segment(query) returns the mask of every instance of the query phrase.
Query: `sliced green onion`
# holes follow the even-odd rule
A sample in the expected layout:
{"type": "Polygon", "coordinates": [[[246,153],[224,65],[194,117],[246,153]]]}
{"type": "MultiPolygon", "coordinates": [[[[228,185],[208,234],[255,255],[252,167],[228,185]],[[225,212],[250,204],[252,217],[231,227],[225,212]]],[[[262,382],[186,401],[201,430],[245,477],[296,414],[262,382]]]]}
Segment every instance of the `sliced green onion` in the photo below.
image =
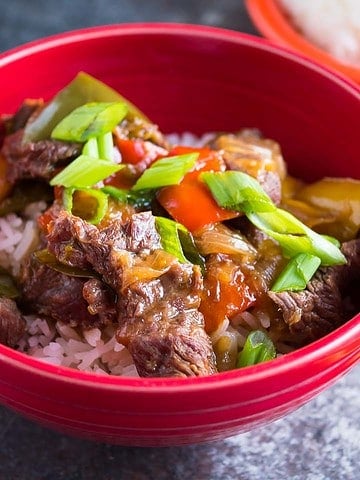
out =
{"type": "Polygon", "coordinates": [[[299,220],[287,211],[278,208],[273,212],[269,213],[265,212],[257,213],[251,213],[247,215],[250,221],[258,228],[277,241],[280,245],[283,251],[284,255],[291,258],[299,253],[307,253],[319,257],[322,265],[327,266],[346,263],[346,259],[340,250],[334,243],[323,236],[315,232],[305,225],[299,220]]]}
{"type": "Polygon", "coordinates": [[[192,168],[193,168],[199,155],[198,153],[192,153],[181,155],[163,158],[154,162],[149,168],[145,170],[132,188],[132,190],[156,189],[165,186],[178,184],[183,178],[186,173],[192,168]]]}
{"type": "Polygon", "coordinates": [[[216,201],[221,206],[232,210],[243,211],[244,213],[257,212],[269,212],[274,211],[276,207],[268,195],[264,191],[258,182],[252,177],[242,172],[236,171],[227,171],[225,172],[203,172],[200,177],[207,185],[216,201]]]}
{"type": "Polygon", "coordinates": [[[325,239],[334,244],[336,247],[340,247],[341,245],[340,241],[334,237],[333,237],[329,235],[322,234],[321,236],[325,239]]]}
{"type": "Polygon", "coordinates": [[[108,196],[100,190],[96,189],[85,189],[65,188],[63,194],[63,202],[65,210],[66,210],[74,215],[78,216],[90,223],[96,225],[102,220],[106,213],[108,208],[108,196]]]}
{"type": "Polygon", "coordinates": [[[245,173],[232,171],[225,172],[203,172],[200,177],[205,181],[218,204],[222,207],[243,211],[251,222],[258,228],[277,241],[282,248],[284,255],[291,258],[299,253],[307,253],[319,257],[322,265],[346,264],[346,259],[337,246],[325,237],[316,233],[287,211],[276,207],[257,181],[245,173]]]}
{"type": "Polygon", "coordinates": [[[122,203],[133,205],[134,207],[142,210],[151,209],[152,202],[155,197],[155,190],[142,190],[136,191],[121,189],[109,185],[102,188],[102,191],[122,203]]]}
{"type": "Polygon", "coordinates": [[[322,262],[319,257],[305,253],[300,253],[292,258],[278,277],[270,290],[274,292],[291,291],[299,291],[305,289],[307,284],[310,280],[322,262]]]}
{"type": "Polygon", "coordinates": [[[98,152],[98,157],[105,160],[110,160],[108,161],[112,162],[114,158],[113,141],[112,132],[110,131],[102,135],[101,135],[97,137],[98,152]]]}
{"type": "Polygon", "coordinates": [[[95,158],[100,158],[99,155],[98,142],[96,138],[95,137],[90,139],[84,144],[82,151],[82,154],[88,156],[95,158]]]}
{"type": "Polygon", "coordinates": [[[156,228],[160,236],[162,246],[165,251],[175,256],[182,263],[189,263],[185,256],[183,252],[181,243],[179,237],[179,229],[185,229],[182,225],[170,219],[162,217],[155,217],[155,222],[156,228]]]}
{"type": "Polygon", "coordinates": [[[93,137],[98,137],[112,131],[119,122],[126,116],[127,110],[126,104],[122,102],[91,102],[77,108],[64,118],[60,122],[51,133],[51,137],[60,140],[80,142],[84,142],[93,137]]]}
{"type": "Polygon", "coordinates": [[[113,89],[99,80],[84,72],[81,72],[67,85],[43,108],[38,116],[26,125],[23,138],[23,142],[36,141],[49,138],[52,131],[59,122],[76,108],[89,102],[122,102],[127,105],[129,115],[139,117],[147,121],[147,117],[136,107],[130,102],[113,89]]]}
{"type": "Polygon", "coordinates": [[[250,333],[247,338],[243,349],[238,356],[237,363],[237,367],[239,368],[256,364],[274,359],[276,356],[276,350],[273,343],[270,339],[264,332],[257,330],[250,333]]]}
{"type": "Polygon", "coordinates": [[[50,186],[60,185],[66,187],[73,187],[84,188],[93,186],[98,182],[104,179],[123,168],[123,165],[113,164],[106,160],[95,158],[85,155],[81,155],[66,167],[50,181],[50,186]]]}

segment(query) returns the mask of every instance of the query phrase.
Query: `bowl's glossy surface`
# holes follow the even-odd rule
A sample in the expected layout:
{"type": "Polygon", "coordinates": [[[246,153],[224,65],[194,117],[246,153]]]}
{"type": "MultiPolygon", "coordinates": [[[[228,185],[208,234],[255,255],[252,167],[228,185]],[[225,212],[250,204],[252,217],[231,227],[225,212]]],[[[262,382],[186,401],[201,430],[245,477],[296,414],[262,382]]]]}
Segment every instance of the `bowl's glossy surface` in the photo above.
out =
{"type": "MultiPolygon", "coordinates": [[[[268,136],[280,141],[292,174],[312,179],[325,175],[340,175],[360,178],[360,164],[358,160],[358,131],[354,128],[360,115],[360,92],[356,87],[306,60],[271,45],[264,41],[237,33],[205,27],[155,24],[112,26],[69,33],[32,43],[0,56],[0,111],[13,112],[25,97],[50,97],[82,69],[113,86],[144,110],[166,132],[190,130],[197,133],[215,130],[235,130],[245,126],[258,127],[268,136]]],[[[275,419],[300,406],[349,370],[360,358],[360,314],[334,332],[309,346],[271,362],[241,370],[195,379],[141,379],[100,376],[48,365],[0,345],[0,400],[6,405],[44,424],[66,432],[98,440],[127,445],[169,445],[212,440],[248,430],[275,419]]]]}
{"type": "Polygon", "coordinates": [[[263,35],[276,43],[294,50],[305,55],[330,68],[334,69],[350,78],[360,84],[360,68],[354,65],[347,64],[340,61],[334,57],[307,40],[292,24],[279,6],[277,0],[246,0],[246,5],[251,18],[258,29],[263,35]]]}

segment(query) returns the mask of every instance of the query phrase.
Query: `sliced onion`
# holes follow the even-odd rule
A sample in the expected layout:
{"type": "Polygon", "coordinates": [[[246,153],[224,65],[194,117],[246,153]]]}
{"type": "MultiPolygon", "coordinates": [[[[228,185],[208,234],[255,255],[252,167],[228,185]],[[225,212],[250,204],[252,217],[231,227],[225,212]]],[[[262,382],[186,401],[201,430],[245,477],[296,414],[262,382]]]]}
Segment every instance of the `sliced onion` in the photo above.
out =
{"type": "Polygon", "coordinates": [[[197,248],[202,255],[206,255],[218,253],[248,256],[252,258],[256,258],[256,250],[246,239],[246,238],[239,233],[234,231],[222,224],[220,223],[206,226],[201,229],[194,238],[197,248]]]}

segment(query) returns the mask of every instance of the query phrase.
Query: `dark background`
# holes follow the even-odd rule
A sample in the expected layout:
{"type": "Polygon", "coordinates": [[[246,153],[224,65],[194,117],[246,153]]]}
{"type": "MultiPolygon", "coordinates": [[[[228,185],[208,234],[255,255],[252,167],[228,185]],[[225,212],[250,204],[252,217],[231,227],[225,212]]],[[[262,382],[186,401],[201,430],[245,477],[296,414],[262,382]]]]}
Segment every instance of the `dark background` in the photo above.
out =
{"type": "MultiPolygon", "coordinates": [[[[360,458],[360,378],[360,370],[358,366],[353,371],[299,410],[282,419],[254,431],[210,444],[167,448],[134,448],[115,446],[76,439],[45,429],[0,406],[0,480],[172,480],[270,480],[275,479],[310,480],[355,480],[359,478],[360,458]]],[[[256,34],[241,0],[101,0],[0,0],[0,52],[28,41],[59,32],[94,25],[140,21],[161,21],[195,23],[219,26],[256,34]]]]}

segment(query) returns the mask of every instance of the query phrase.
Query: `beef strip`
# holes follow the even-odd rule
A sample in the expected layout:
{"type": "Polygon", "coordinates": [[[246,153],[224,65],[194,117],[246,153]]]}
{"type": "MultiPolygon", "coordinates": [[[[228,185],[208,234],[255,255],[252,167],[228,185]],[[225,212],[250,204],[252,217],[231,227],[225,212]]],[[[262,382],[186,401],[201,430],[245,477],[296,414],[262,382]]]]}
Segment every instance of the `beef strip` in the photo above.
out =
{"type": "Polygon", "coordinates": [[[22,179],[39,179],[50,180],[56,173],[58,168],[65,166],[80,154],[82,148],[81,144],[69,142],[64,142],[53,139],[22,143],[23,134],[23,130],[21,129],[5,137],[1,151],[1,155],[6,159],[8,166],[7,180],[13,184],[22,179]]]}
{"type": "Polygon", "coordinates": [[[74,327],[80,325],[86,328],[100,327],[116,320],[115,297],[112,291],[98,279],[88,279],[66,275],[38,262],[35,258],[31,257],[29,261],[23,266],[20,282],[22,289],[22,300],[30,312],[49,317],[56,321],[67,323],[74,327]]]}
{"type": "Polygon", "coordinates": [[[276,204],[279,204],[281,199],[281,180],[286,176],[286,170],[284,161],[278,144],[272,140],[266,139],[261,137],[258,131],[246,129],[236,134],[220,134],[210,143],[210,147],[219,151],[222,155],[228,169],[247,173],[257,179],[265,191],[276,204]]]}
{"type": "Polygon", "coordinates": [[[323,336],[342,324],[358,311],[359,303],[358,297],[360,289],[360,238],[343,244],[342,251],[347,259],[347,264],[319,269],[307,286],[305,290],[298,292],[287,291],[278,293],[272,292],[268,293],[270,297],[281,310],[284,320],[288,325],[291,333],[297,336],[304,343],[308,343],[323,336]]]}
{"type": "Polygon", "coordinates": [[[190,264],[180,264],[173,258],[157,272],[152,266],[151,256],[162,251],[160,239],[155,227],[154,218],[150,211],[132,215],[130,219],[124,223],[115,221],[101,230],[63,211],[54,222],[52,230],[48,236],[48,247],[61,262],[84,268],[91,266],[116,293],[118,298],[117,307],[119,327],[116,337],[129,348],[140,376],[187,376],[212,374],[216,372],[214,355],[209,338],[205,332],[203,315],[197,310],[200,303],[201,277],[199,269],[190,264]],[[140,268],[139,276],[134,275],[135,268],[140,268]],[[150,271],[150,277],[144,277],[150,271]]]}
{"type": "Polygon", "coordinates": [[[15,347],[18,341],[25,332],[25,320],[19,310],[16,304],[13,300],[4,297],[0,297],[0,343],[10,347],[15,347]]]}

